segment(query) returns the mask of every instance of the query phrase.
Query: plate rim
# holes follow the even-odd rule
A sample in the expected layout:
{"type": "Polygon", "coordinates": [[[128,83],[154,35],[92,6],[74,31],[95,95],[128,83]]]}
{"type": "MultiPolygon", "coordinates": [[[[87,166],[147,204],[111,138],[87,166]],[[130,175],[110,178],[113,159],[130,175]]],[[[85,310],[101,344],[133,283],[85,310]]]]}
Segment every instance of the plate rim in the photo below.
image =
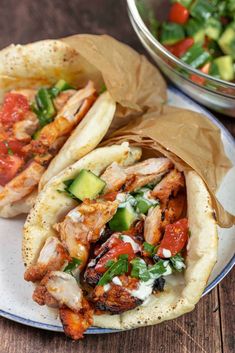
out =
{"type": "MultiPolygon", "coordinates": [[[[167,86],[167,91],[179,96],[185,100],[192,105],[196,107],[198,111],[202,113],[211,121],[216,125],[223,131],[227,138],[235,148],[235,141],[232,135],[222,123],[209,111],[204,107],[197,103],[180,90],[171,84],[167,86]]],[[[18,323],[28,326],[36,328],[50,331],[55,332],[63,332],[62,325],[56,325],[44,323],[25,318],[4,310],[0,309],[0,316],[18,323]]],[[[227,264],[211,283],[207,286],[202,295],[202,297],[210,292],[231,270],[235,264],[235,253],[227,264]]],[[[108,329],[96,327],[90,327],[84,334],[98,334],[113,333],[123,331],[123,330],[108,329]]]]}

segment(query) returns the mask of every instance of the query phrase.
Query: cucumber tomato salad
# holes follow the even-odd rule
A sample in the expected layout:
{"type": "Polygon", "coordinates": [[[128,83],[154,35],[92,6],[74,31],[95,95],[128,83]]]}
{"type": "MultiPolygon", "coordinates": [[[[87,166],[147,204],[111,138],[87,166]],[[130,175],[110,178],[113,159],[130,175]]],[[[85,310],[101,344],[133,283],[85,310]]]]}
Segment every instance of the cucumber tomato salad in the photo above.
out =
{"type": "MultiPolygon", "coordinates": [[[[152,20],[155,34],[161,43],[173,54],[187,64],[202,72],[223,80],[235,82],[235,0],[178,0],[172,2],[168,15],[168,20],[160,24],[152,20]]],[[[192,74],[190,78],[198,84],[204,84],[205,79],[192,74]]]]}

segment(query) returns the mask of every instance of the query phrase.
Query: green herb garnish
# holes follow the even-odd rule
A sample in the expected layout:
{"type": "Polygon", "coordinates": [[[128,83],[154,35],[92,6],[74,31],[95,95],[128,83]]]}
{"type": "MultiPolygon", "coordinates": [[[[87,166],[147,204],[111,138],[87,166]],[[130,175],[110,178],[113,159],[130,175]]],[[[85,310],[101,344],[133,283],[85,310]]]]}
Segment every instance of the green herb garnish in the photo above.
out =
{"type": "Polygon", "coordinates": [[[81,260],[76,258],[72,257],[72,259],[65,268],[63,272],[69,273],[69,274],[73,275],[72,271],[73,271],[81,264],[81,260]]]}
{"type": "Polygon", "coordinates": [[[156,251],[155,250],[155,246],[152,245],[146,242],[144,242],[143,245],[144,251],[150,255],[151,256],[153,256],[154,255],[156,251]]]}
{"type": "Polygon", "coordinates": [[[100,279],[98,283],[98,285],[100,285],[102,286],[112,281],[112,279],[116,276],[118,276],[127,272],[128,272],[128,255],[120,255],[118,259],[118,261],[114,262],[103,275],[100,279]]]}

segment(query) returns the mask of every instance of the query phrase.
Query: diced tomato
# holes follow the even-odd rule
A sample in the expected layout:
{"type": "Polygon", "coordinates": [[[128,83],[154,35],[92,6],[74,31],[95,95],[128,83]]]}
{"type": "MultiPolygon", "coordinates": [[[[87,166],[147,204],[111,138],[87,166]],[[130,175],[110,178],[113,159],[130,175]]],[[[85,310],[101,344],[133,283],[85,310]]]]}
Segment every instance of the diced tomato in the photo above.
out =
{"type": "Polygon", "coordinates": [[[6,155],[11,154],[15,155],[15,154],[19,156],[24,156],[22,149],[23,148],[25,144],[20,141],[16,140],[3,140],[5,141],[0,141],[0,154],[6,155]]]}
{"type": "Polygon", "coordinates": [[[17,154],[19,156],[24,156],[24,151],[23,153],[22,149],[25,145],[25,143],[20,142],[22,141],[14,140],[9,140],[8,145],[8,146],[13,153],[13,154],[17,154]]]}
{"type": "Polygon", "coordinates": [[[169,257],[167,256],[166,255],[166,249],[169,253],[170,251],[171,256],[174,256],[182,250],[185,246],[187,242],[188,238],[188,219],[184,218],[172,224],[168,224],[165,229],[165,233],[157,252],[157,255],[162,258],[169,257]]]}
{"type": "Polygon", "coordinates": [[[23,95],[15,93],[7,93],[5,96],[3,104],[0,111],[0,120],[3,124],[4,125],[10,126],[16,122],[22,120],[26,112],[28,112],[30,108],[29,105],[27,98],[23,95]]]}
{"type": "Polygon", "coordinates": [[[169,21],[179,24],[185,24],[188,20],[189,16],[189,12],[187,8],[186,8],[181,4],[177,2],[173,4],[172,5],[169,14],[169,21]]]}
{"type": "MultiPolygon", "coordinates": [[[[200,85],[203,85],[205,83],[206,79],[202,77],[200,77],[194,74],[193,73],[190,77],[192,81],[200,85]]],[[[202,72],[206,74],[209,74],[209,72],[211,64],[210,62],[206,63],[200,70],[202,72]]]]}
{"type": "Polygon", "coordinates": [[[0,155],[0,184],[1,186],[5,186],[9,181],[13,179],[19,170],[22,166],[24,162],[23,159],[18,156],[12,155],[14,156],[8,155],[0,155]]]}
{"type": "Polygon", "coordinates": [[[107,248],[109,250],[114,247],[123,243],[123,242],[120,238],[115,236],[111,236],[108,240],[96,249],[95,248],[94,255],[97,256],[101,253],[102,253],[104,249],[107,251],[107,248]]]}
{"type": "Polygon", "coordinates": [[[8,154],[8,150],[6,144],[2,141],[0,141],[0,155],[7,155],[8,154]]]}
{"type": "Polygon", "coordinates": [[[118,193],[118,192],[113,191],[115,192],[110,192],[106,194],[102,195],[102,198],[108,201],[113,201],[115,200],[118,193]]]}
{"type": "Polygon", "coordinates": [[[123,243],[121,244],[116,246],[110,250],[100,259],[95,267],[95,270],[97,270],[97,272],[102,273],[106,271],[107,269],[105,266],[109,260],[115,260],[121,255],[127,254],[128,256],[128,260],[131,261],[135,256],[134,251],[130,243],[121,242],[123,243]]]}
{"type": "Polygon", "coordinates": [[[190,37],[187,38],[173,45],[165,45],[166,49],[168,50],[174,55],[179,58],[184,55],[187,50],[194,44],[194,39],[190,37]]]}

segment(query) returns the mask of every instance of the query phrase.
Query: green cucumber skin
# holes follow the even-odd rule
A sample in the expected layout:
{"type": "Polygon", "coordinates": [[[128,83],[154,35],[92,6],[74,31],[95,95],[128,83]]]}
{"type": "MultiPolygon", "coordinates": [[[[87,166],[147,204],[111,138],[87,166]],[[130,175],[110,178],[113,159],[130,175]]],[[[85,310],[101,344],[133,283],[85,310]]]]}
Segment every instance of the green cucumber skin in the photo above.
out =
{"type": "Polygon", "coordinates": [[[87,198],[89,199],[93,199],[99,195],[103,190],[106,184],[105,182],[98,177],[93,173],[87,170],[83,169],[78,175],[69,187],[68,189],[70,193],[71,193],[77,198],[82,201],[87,198]]]}

